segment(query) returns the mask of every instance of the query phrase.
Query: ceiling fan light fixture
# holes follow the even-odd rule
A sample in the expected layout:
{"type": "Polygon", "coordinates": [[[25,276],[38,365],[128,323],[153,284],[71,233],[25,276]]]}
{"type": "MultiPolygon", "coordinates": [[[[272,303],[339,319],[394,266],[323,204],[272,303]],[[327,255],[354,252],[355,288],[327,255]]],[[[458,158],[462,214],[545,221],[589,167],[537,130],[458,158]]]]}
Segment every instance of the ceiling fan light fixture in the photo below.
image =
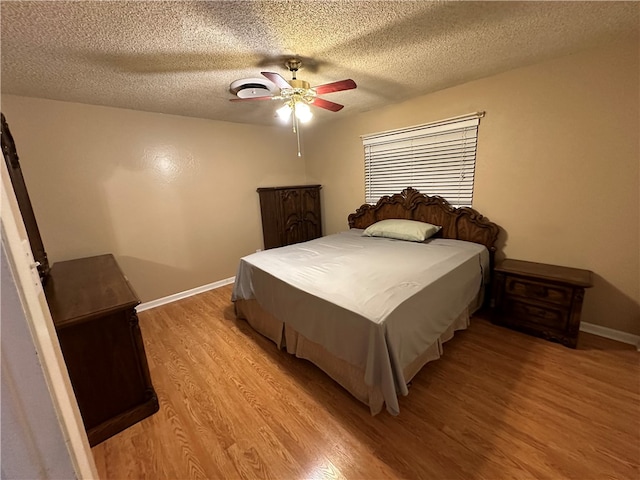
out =
{"type": "Polygon", "coordinates": [[[234,81],[231,85],[230,92],[240,97],[229,99],[233,102],[260,100],[283,100],[282,106],[276,110],[277,115],[283,122],[287,122],[291,117],[292,121],[293,132],[296,136],[298,156],[301,156],[300,130],[299,125],[309,122],[313,116],[310,105],[333,112],[341,110],[344,106],[319,97],[319,95],[358,88],[356,84],[352,79],[347,79],[312,87],[309,82],[297,78],[296,74],[303,64],[296,58],[291,58],[284,64],[290,71],[293,78],[287,82],[280,74],[273,72],[260,72],[268,81],[254,78],[234,81]],[[267,90],[272,91],[271,95],[264,95],[267,90]],[[276,89],[280,90],[278,94],[274,93],[276,89]]]}
{"type": "Polygon", "coordinates": [[[308,104],[301,100],[293,100],[286,103],[281,107],[276,110],[278,117],[284,122],[288,121],[293,111],[297,120],[303,123],[307,123],[312,119],[313,115],[310,108],[308,104]]]}
{"type": "Polygon", "coordinates": [[[291,114],[292,110],[290,105],[287,103],[283,105],[283,106],[276,110],[276,112],[278,116],[282,121],[286,122],[289,118],[291,114]]]}
{"type": "Polygon", "coordinates": [[[295,114],[299,121],[303,123],[309,122],[313,116],[309,105],[301,101],[297,101],[294,105],[295,110],[295,114]]]}

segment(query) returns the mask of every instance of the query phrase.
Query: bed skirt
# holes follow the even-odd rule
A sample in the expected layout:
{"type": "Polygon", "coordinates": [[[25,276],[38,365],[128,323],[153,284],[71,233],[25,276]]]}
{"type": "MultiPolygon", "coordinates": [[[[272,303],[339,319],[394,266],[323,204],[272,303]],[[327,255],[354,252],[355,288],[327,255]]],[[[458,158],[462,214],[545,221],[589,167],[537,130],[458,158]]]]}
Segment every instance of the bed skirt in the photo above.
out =
{"type": "MultiPolygon", "coordinates": [[[[385,402],[380,387],[366,385],[364,381],[365,374],[364,370],[347,362],[327,351],[323,346],[308,339],[291,327],[264,310],[255,299],[244,300],[239,298],[235,303],[235,311],[238,318],[246,319],[252,328],[275,343],[279,349],[285,348],[287,352],[297,357],[311,361],[356,398],[369,406],[372,416],[382,411],[385,402]]],[[[446,331],[441,334],[438,340],[412,362],[403,369],[404,377],[408,383],[428,362],[439,359],[443,352],[443,344],[454,336],[455,331],[466,329],[469,324],[470,312],[474,312],[479,304],[479,299],[477,299],[454,320],[446,331]]]]}

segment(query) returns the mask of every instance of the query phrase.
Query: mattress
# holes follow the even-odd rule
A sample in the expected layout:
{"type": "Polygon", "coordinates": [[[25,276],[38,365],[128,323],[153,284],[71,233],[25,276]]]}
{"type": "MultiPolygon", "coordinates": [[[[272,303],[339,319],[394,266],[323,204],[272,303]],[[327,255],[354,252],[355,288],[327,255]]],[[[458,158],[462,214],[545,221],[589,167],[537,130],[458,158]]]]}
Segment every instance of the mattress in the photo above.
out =
{"type": "Polygon", "coordinates": [[[362,237],[362,230],[352,230],[306,242],[252,254],[241,259],[232,296],[233,301],[255,300],[260,309],[283,323],[278,334],[278,323],[270,325],[277,344],[286,346],[286,328],[362,373],[364,385],[378,388],[389,412],[394,415],[399,413],[398,394],[407,395],[407,367],[418,362],[423,353],[433,348],[478,296],[488,273],[489,255],[486,247],[473,243],[448,239],[433,239],[420,243],[373,237],[362,237]]]}

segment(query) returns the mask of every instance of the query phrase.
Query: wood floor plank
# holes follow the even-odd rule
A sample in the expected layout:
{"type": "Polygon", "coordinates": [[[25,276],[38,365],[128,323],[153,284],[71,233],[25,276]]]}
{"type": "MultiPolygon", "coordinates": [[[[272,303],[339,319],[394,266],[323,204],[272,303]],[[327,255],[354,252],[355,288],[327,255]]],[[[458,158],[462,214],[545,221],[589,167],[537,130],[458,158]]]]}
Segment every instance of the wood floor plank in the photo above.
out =
{"type": "Polygon", "coordinates": [[[251,329],[245,321],[234,318],[230,285],[139,314],[152,380],[160,401],[160,411],[92,449],[99,473],[104,479],[377,479],[396,478],[419,479],[640,479],[640,354],[630,346],[582,333],[576,350],[496,326],[480,317],[444,345],[444,356],[421,370],[412,381],[409,396],[400,398],[401,415],[394,417],[384,412],[372,418],[368,409],[308,361],[294,358],[251,329]]]}

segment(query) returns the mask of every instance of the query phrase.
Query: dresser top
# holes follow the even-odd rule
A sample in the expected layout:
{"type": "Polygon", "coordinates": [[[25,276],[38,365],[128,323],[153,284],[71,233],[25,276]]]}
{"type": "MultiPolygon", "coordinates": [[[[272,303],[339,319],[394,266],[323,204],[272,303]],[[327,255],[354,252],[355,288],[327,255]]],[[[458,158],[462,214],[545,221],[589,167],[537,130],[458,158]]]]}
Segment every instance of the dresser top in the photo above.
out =
{"type": "Polygon", "coordinates": [[[45,286],[45,293],[55,326],[58,328],[93,318],[98,314],[104,315],[112,311],[116,311],[134,307],[140,303],[139,299],[119,267],[112,254],[77,259],[55,263],[51,269],[50,275],[45,286]]]}
{"type": "Polygon", "coordinates": [[[511,259],[505,259],[495,267],[495,271],[505,273],[554,282],[563,283],[586,288],[593,286],[592,279],[592,272],[587,270],[519,260],[511,259]]]}

